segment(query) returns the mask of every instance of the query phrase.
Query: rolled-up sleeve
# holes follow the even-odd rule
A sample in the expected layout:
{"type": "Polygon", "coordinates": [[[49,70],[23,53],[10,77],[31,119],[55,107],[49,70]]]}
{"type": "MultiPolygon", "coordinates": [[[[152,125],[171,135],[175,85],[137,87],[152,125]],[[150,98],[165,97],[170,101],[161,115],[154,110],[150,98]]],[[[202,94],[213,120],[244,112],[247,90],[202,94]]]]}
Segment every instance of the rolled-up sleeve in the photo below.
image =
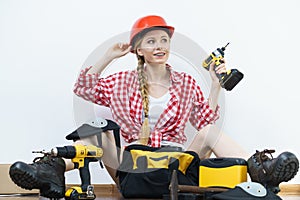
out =
{"type": "Polygon", "coordinates": [[[113,91],[113,87],[115,78],[112,74],[106,78],[100,78],[100,74],[98,73],[91,74],[87,74],[88,70],[92,67],[88,67],[88,68],[83,69],[80,73],[78,78],[74,86],[73,92],[78,96],[88,101],[101,105],[109,107],[110,103],[110,98],[113,91]]]}
{"type": "Polygon", "coordinates": [[[206,126],[206,125],[215,123],[218,118],[219,120],[219,110],[220,108],[218,104],[215,110],[214,110],[211,108],[207,100],[204,99],[203,94],[199,86],[197,86],[197,87],[193,104],[194,104],[193,108],[191,112],[190,119],[189,119],[192,125],[198,130],[199,130],[206,126]]]}

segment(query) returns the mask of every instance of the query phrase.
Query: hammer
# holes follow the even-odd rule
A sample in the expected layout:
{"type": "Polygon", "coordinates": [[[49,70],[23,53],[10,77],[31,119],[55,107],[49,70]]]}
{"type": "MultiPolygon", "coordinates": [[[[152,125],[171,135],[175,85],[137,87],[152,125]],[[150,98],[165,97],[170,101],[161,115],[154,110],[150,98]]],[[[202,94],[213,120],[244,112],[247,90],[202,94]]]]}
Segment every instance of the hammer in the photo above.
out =
{"type": "Polygon", "coordinates": [[[180,185],[178,184],[177,171],[175,170],[173,170],[171,180],[169,187],[170,193],[170,200],[178,200],[178,192],[192,193],[203,194],[207,192],[223,192],[228,190],[229,189],[223,188],[210,187],[208,188],[195,186],[187,185],[180,185]]]}

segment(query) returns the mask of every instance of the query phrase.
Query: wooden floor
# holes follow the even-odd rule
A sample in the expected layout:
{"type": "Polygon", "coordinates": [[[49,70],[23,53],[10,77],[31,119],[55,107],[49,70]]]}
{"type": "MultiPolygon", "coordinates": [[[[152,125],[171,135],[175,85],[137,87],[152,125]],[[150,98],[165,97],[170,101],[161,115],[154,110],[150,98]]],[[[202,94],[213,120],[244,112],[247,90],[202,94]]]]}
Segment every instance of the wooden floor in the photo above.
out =
{"type": "MultiPolygon", "coordinates": [[[[1,200],[46,200],[48,199],[41,197],[37,197],[37,196],[35,197],[0,197],[1,200]]],[[[104,196],[102,197],[98,197],[94,200],[119,200],[124,199],[116,196],[104,196]]],[[[282,196],[280,197],[284,200],[299,200],[300,198],[300,196],[297,196],[290,195],[286,196],[282,196]]],[[[136,200],[138,200],[137,198],[136,200]]]]}
{"type": "MultiPolygon", "coordinates": [[[[8,196],[10,195],[2,196],[0,194],[0,200],[47,200],[47,198],[41,197],[40,197],[36,194],[29,196],[8,196]]],[[[117,192],[115,192],[111,194],[105,194],[103,195],[97,194],[97,198],[94,200],[124,200],[124,198],[117,192]]],[[[300,195],[278,195],[284,200],[300,200],[300,195]]],[[[139,200],[137,199],[136,199],[134,200],[139,200]]]]}
{"type": "MultiPolygon", "coordinates": [[[[94,189],[96,196],[96,200],[125,200],[119,192],[117,188],[114,184],[100,184],[98,185],[94,185],[94,189]]],[[[284,200],[300,200],[300,184],[295,184],[291,185],[281,185],[280,187],[281,191],[278,195],[284,200]]],[[[47,198],[41,197],[37,194],[38,190],[35,190],[36,194],[22,194],[28,196],[20,196],[20,194],[16,195],[1,195],[0,193],[0,200],[48,200],[47,198]]],[[[67,189],[71,186],[67,185],[67,189]]],[[[133,200],[137,200],[139,199],[135,199],[133,200]]]]}
{"type": "MultiPolygon", "coordinates": [[[[0,200],[47,200],[47,198],[39,197],[38,196],[32,197],[1,197],[0,195],[0,200]]],[[[106,196],[98,197],[94,200],[119,200],[124,199],[118,196],[110,195],[111,196],[106,196]]],[[[299,200],[300,198],[300,196],[289,195],[287,196],[282,196],[280,197],[284,200],[299,200]]],[[[139,199],[134,199],[137,200],[139,199]]]]}

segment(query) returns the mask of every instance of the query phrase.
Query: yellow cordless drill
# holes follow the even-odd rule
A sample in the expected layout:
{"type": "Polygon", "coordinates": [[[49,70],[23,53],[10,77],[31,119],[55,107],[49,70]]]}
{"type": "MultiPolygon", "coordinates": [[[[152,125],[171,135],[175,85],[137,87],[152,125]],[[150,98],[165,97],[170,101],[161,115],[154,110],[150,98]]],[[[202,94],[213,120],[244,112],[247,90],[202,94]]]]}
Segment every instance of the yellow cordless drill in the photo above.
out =
{"type": "Polygon", "coordinates": [[[96,136],[98,144],[97,146],[91,145],[86,145],[78,144],[59,147],[52,148],[51,151],[46,152],[45,150],[41,151],[33,151],[33,153],[41,153],[46,156],[59,157],[69,159],[71,159],[74,164],[75,168],[79,169],[81,181],[81,187],[71,187],[65,191],[65,200],[80,200],[78,199],[86,200],[91,200],[97,198],[94,192],[94,188],[91,184],[89,165],[90,162],[99,162],[101,167],[103,167],[101,160],[103,154],[102,143],[102,139],[101,135],[102,133],[110,130],[113,131],[115,142],[118,161],[119,161],[121,144],[120,137],[120,126],[111,120],[105,119],[99,117],[87,122],[83,124],[74,131],[66,136],[66,140],[72,140],[75,142],[83,138],[86,138],[92,136],[96,136]]]}
{"type": "MultiPolygon", "coordinates": [[[[231,69],[224,73],[220,74],[216,74],[219,79],[219,80],[221,87],[222,87],[229,91],[233,89],[242,79],[244,75],[236,69],[231,69]]],[[[202,64],[205,69],[209,70],[209,67],[212,62],[215,62],[215,68],[221,64],[222,64],[223,61],[222,60],[224,57],[224,52],[229,43],[227,43],[227,45],[221,48],[218,48],[209,55],[209,57],[204,60],[202,64]]]]}
{"type": "Polygon", "coordinates": [[[71,159],[74,164],[75,168],[79,169],[81,181],[81,187],[72,187],[68,189],[65,193],[65,199],[68,200],[91,199],[95,199],[96,197],[93,186],[92,187],[90,179],[89,162],[95,162],[100,160],[103,154],[103,149],[93,145],[75,145],[73,146],[69,146],[57,147],[53,148],[49,154],[53,156],[71,159]]]}

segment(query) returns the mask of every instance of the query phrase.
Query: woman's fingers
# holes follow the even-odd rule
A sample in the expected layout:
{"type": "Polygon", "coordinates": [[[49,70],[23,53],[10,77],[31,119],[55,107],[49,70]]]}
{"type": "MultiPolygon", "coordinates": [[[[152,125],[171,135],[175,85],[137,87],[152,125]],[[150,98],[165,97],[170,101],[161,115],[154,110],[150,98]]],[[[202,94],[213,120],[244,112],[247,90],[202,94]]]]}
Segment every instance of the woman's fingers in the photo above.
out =
{"type": "Polygon", "coordinates": [[[221,74],[222,73],[226,73],[227,69],[226,71],[226,67],[224,63],[220,65],[215,68],[216,73],[221,74]]]}

